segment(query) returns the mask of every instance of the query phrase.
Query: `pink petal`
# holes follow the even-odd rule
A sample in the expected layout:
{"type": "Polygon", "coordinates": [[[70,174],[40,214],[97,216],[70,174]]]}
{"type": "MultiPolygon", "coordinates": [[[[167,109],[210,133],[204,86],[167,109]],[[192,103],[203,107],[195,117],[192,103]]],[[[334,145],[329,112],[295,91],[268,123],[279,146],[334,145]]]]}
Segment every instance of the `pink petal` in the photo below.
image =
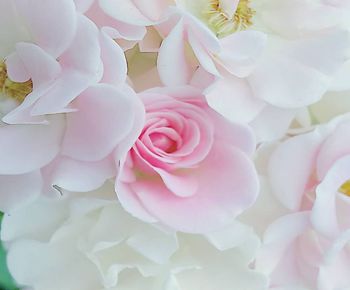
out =
{"type": "Polygon", "coordinates": [[[106,180],[115,176],[116,170],[114,161],[111,157],[95,162],[78,161],[67,157],[58,157],[46,170],[49,175],[45,175],[45,181],[51,183],[46,186],[50,186],[54,185],[72,192],[85,192],[94,190],[102,186],[106,180]]]}
{"type": "Polygon", "coordinates": [[[49,53],[56,59],[69,45],[76,31],[76,14],[74,2],[70,0],[61,0],[57,2],[36,0],[15,0],[18,11],[24,19],[33,38],[38,45],[49,53]]]}
{"type": "MultiPolygon", "coordinates": [[[[23,64],[26,74],[28,74],[33,82],[34,89],[41,85],[52,81],[57,78],[61,70],[59,63],[50,55],[43,50],[39,46],[29,43],[16,43],[16,51],[18,58],[20,58],[23,64]]],[[[11,72],[12,62],[6,62],[9,66],[11,72]]]]}
{"type": "Polygon", "coordinates": [[[320,180],[322,180],[334,163],[340,158],[346,155],[350,154],[350,137],[349,133],[350,125],[350,121],[345,121],[337,126],[333,131],[327,138],[320,149],[317,160],[317,174],[320,180]]]}
{"type": "Polygon", "coordinates": [[[350,163],[350,155],[346,155],[335,162],[331,169],[327,173],[322,182],[317,186],[316,191],[316,197],[312,211],[312,215],[311,216],[314,227],[322,234],[332,238],[336,237],[339,233],[339,227],[337,219],[336,204],[335,202],[338,190],[344,182],[345,182],[349,179],[350,163]]]}
{"type": "Polygon", "coordinates": [[[220,40],[220,43],[222,47],[221,51],[218,55],[218,60],[221,65],[225,68],[232,74],[239,77],[245,77],[251,73],[256,66],[259,58],[262,54],[266,45],[267,37],[264,33],[252,30],[248,30],[234,33],[220,40]]]}
{"type": "Polygon", "coordinates": [[[96,0],[74,0],[74,2],[76,6],[76,8],[79,12],[84,13],[88,10],[95,1],[96,0]]]}
{"type": "Polygon", "coordinates": [[[105,83],[116,84],[124,83],[126,81],[127,71],[127,65],[125,56],[123,51],[117,43],[105,33],[103,31],[100,33],[101,55],[102,61],[104,65],[104,73],[101,82],[105,83]]]}
{"type": "Polygon", "coordinates": [[[146,32],[146,27],[142,26],[135,25],[123,22],[112,17],[107,13],[104,12],[101,8],[98,1],[96,0],[86,13],[86,17],[87,16],[102,30],[108,34],[111,38],[116,39],[134,40],[138,40],[142,39],[146,32]]]}
{"type": "MultiPolygon", "coordinates": [[[[208,157],[201,165],[201,169],[198,172],[199,187],[196,194],[190,197],[179,197],[170,192],[161,183],[143,182],[138,182],[131,185],[135,193],[147,211],[157,218],[161,222],[178,230],[188,232],[207,232],[224,226],[231,222],[233,218],[239,214],[253,203],[256,198],[258,191],[258,182],[254,167],[250,161],[240,152],[221,144],[217,144],[208,157]],[[219,176],[216,172],[220,172],[219,176]]],[[[130,195],[129,198],[135,199],[135,195],[130,195]]]]}
{"type": "Polygon", "coordinates": [[[74,103],[74,108],[79,111],[67,114],[67,126],[66,133],[64,138],[62,152],[69,157],[83,161],[97,161],[105,157],[126,137],[133,125],[134,113],[132,104],[127,95],[114,87],[109,85],[100,84],[91,87],[84,92],[74,103]]]}
{"type": "Polygon", "coordinates": [[[11,55],[7,56],[5,61],[7,70],[8,77],[12,80],[16,82],[23,82],[28,81],[31,77],[27,71],[24,65],[24,64],[20,58],[17,53],[12,53],[11,55]]]}
{"type": "Polygon", "coordinates": [[[253,129],[258,143],[269,141],[273,141],[277,140],[281,138],[285,135],[297,113],[296,109],[285,109],[272,106],[273,105],[266,104],[259,114],[257,115],[255,119],[250,122],[250,125],[253,129]],[[280,122],[276,122],[277,119],[280,122]]]}
{"type": "Polygon", "coordinates": [[[281,144],[271,156],[268,169],[270,182],[275,195],[283,205],[292,210],[298,210],[301,204],[302,198],[309,180],[314,168],[318,149],[319,149],[323,138],[317,134],[309,133],[292,138],[281,144]]]}
{"type": "Polygon", "coordinates": [[[190,80],[191,76],[193,72],[186,58],[185,53],[185,43],[183,27],[183,20],[180,20],[173,29],[170,33],[163,41],[161,46],[159,50],[158,59],[157,65],[160,77],[162,81],[165,85],[170,86],[182,85],[187,84],[190,80]]]}
{"type": "Polygon", "coordinates": [[[150,25],[153,23],[148,18],[143,15],[135,4],[130,0],[117,0],[113,1],[105,0],[98,0],[101,7],[105,13],[114,18],[120,21],[131,24],[136,25],[141,25],[143,26],[150,25]]]}
{"type": "Polygon", "coordinates": [[[100,59],[100,53],[99,32],[97,28],[94,23],[87,18],[83,16],[78,16],[77,21],[77,30],[74,39],[69,47],[60,58],[60,62],[64,69],[68,68],[76,70],[89,75],[97,77],[99,73],[101,60],[100,59]]]}
{"type": "Polygon", "coordinates": [[[83,16],[78,16],[78,22],[77,33],[70,46],[60,58],[60,63],[62,66],[62,74],[56,81],[53,87],[43,96],[37,101],[31,114],[36,115],[65,112],[68,110],[65,107],[85,89],[92,83],[98,82],[102,76],[102,64],[100,56],[101,52],[98,34],[99,33],[94,23],[83,16]]]}
{"type": "Polygon", "coordinates": [[[254,98],[252,91],[248,83],[243,79],[242,79],[227,75],[223,78],[218,80],[205,91],[205,94],[209,105],[215,110],[231,121],[246,123],[252,121],[259,113],[263,108],[265,106],[263,101],[256,98],[254,98]]]}
{"type": "Polygon", "coordinates": [[[288,108],[297,108],[317,102],[326,91],[330,85],[330,81],[337,71],[342,66],[347,55],[347,51],[349,42],[349,36],[347,32],[339,30],[327,30],[326,32],[304,39],[288,43],[288,46],[282,47],[279,52],[274,51],[270,51],[264,56],[263,61],[249,77],[250,83],[255,95],[268,102],[273,105],[288,108]],[[328,54],[330,50],[333,54],[328,54]]]}
{"type": "Polygon", "coordinates": [[[0,174],[21,174],[35,170],[40,168],[48,163],[56,156],[60,149],[60,145],[64,130],[64,120],[62,116],[52,116],[49,121],[50,123],[46,125],[8,125],[0,127],[0,174]]]}
{"type": "Polygon", "coordinates": [[[155,222],[157,221],[143,206],[140,201],[138,197],[129,186],[121,182],[117,182],[116,185],[115,190],[117,194],[119,202],[121,203],[124,209],[130,213],[135,217],[140,219],[146,222],[155,222]]]}
{"type": "Polygon", "coordinates": [[[144,106],[142,102],[139,98],[131,89],[131,88],[126,86],[124,89],[124,93],[128,94],[129,100],[132,104],[134,113],[133,116],[132,127],[129,132],[117,146],[114,152],[114,156],[115,158],[116,164],[120,164],[122,166],[129,151],[135,143],[135,142],[141,133],[145,123],[145,110],[144,106]]]}
{"type": "Polygon", "coordinates": [[[174,172],[174,173],[167,172],[167,171],[159,168],[155,168],[156,172],[160,175],[165,185],[171,192],[177,196],[182,197],[189,197],[194,195],[197,191],[199,186],[198,181],[196,176],[194,176],[190,170],[179,173],[174,172]]]}
{"type": "Polygon", "coordinates": [[[3,212],[10,213],[20,207],[33,200],[40,194],[42,186],[42,179],[40,171],[34,171],[29,173],[18,175],[0,175],[0,210],[3,212]]]}
{"type": "Polygon", "coordinates": [[[220,75],[213,60],[211,55],[207,50],[207,48],[203,46],[204,45],[200,43],[196,37],[196,36],[190,29],[188,32],[188,41],[191,46],[193,51],[197,58],[199,62],[205,70],[214,75],[218,76],[220,75]]]}

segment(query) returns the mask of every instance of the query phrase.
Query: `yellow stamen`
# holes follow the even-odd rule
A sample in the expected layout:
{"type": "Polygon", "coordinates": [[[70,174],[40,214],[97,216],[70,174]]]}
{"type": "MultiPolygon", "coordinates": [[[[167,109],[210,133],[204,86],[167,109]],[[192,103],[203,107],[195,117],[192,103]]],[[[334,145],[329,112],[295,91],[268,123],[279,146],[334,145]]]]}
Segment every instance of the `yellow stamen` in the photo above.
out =
{"type": "Polygon", "coordinates": [[[345,195],[350,197],[350,180],[347,180],[346,182],[342,184],[340,188],[338,190],[339,192],[344,194],[345,195]]]}
{"type": "Polygon", "coordinates": [[[224,37],[235,32],[247,29],[247,28],[253,24],[252,19],[256,12],[250,7],[250,0],[240,0],[234,15],[228,15],[220,5],[220,0],[209,0],[208,9],[203,12],[205,18],[210,28],[216,33],[218,37],[224,37]]]}
{"type": "Polygon", "coordinates": [[[31,80],[29,80],[25,82],[20,82],[22,83],[12,81],[8,76],[7,71],[6,65],[4,61],[0,61],[0,93],[2,93],[5,97],[10,98],[14,100],[18,103],[21,104],[24,100],[27,95],[31,93],[33,89],[33,85],[31,80]]]}

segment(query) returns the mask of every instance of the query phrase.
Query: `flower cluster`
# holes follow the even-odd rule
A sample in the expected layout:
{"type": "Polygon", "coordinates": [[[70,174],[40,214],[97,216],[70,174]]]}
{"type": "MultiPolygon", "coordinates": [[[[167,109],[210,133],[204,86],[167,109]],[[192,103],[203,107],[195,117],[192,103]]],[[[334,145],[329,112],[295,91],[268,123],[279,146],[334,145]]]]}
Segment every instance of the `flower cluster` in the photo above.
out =
{"type": "Polygon", "coordinates": [[[19,288],[38,290],[90,290],[103,289],[126,290],[345,290],[350,287],[350,0],[340,0],[0,0],[0,211],[5,212],[0,236],[8,252],[7,265],[19,288]]]}

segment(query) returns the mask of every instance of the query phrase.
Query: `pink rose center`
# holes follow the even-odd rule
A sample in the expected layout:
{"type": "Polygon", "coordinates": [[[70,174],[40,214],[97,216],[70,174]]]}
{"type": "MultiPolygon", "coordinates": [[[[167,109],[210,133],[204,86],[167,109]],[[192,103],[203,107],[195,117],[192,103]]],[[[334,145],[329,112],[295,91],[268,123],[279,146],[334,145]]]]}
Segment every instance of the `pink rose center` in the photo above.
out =
{"type": "Polygon", "coordinates": [[[149,138],[154,146],[155,147],[167,153],[172,153],[176,151],[178,147],[177,144],[177,142],[170,136],[169,135],[156,132],[157,133],[150,134],[149,138]]]}

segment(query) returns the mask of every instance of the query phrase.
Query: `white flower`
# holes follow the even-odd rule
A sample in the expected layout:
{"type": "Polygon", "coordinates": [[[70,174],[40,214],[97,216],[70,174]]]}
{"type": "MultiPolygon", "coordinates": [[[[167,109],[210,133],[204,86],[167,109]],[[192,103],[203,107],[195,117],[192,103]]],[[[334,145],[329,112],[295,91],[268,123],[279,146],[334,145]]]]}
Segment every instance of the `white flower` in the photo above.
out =
{"type": "Polygon", "coordinates": [[[205,236],[184,234],[177,234],[156,224],[144,223],[132,217],[122,209],[117,201],[111,185],[108,184],[98,191],[87,194],[64,194],[61,200],[51,200],[42,196],[30,205],[4,217],[1,236],[8,249],[8,264],[11,273],[19,284],[37,290],[89,290],[104,289],[127,290],[209,290],[218,289],[222,290],[239,289],[253,290],[265,289],[267,282],[264,276],[250,269],[250,264],[253,260],[260,244],[259,240],[248,227],[237,222],[225,229],[205,236]]]}
{"type": "MultiPolygon", "coordinates": [[[[190,43],[203,69],[212,75],[215,70],[203,61],[205,52],[215,58],[230,55],[218,69],[221,76],[217,80],[206,92],[209,104],[224,116],[234,121],[249,122],[255,130],[259,141],[272,140],[283,136],[300,109],[319,101],[330,88],[348,85],[349,58],[350,54],[349,20],[347,15],[349,7],[330,1],[310,0],[203,0],[197,1],[177,0],[177,5],[184,11],[212,30],[217,37],[221,47],[220,54],[208,45],[209,36],[196,39],[201,45],[190,43]],[[248,41],[248,35],[253,32],[265,34],[267,40],[264,46],[257,39],[248,41]],[[249,70],[243,75],[237,69],[242,63],[249,64],[249,70]],[[254,48],[262,53],[249,55],[248,51],[254,48]],[[340,81],[334,83],[334,77],[343,77],[340,81]],[[200,57],[198,51],[199,46],[202,50],[200,57]],[[238,43],[234,41],[237,37],[241,39],[238,43]]],[[[174,57],[168,61],[179,63],[174,52],[174,57]]],[[[192,21],[190,32],[194,31],[195,21],[192,21]]],[[[160,55],[164,52],[161,46],[160,55]]]]}

